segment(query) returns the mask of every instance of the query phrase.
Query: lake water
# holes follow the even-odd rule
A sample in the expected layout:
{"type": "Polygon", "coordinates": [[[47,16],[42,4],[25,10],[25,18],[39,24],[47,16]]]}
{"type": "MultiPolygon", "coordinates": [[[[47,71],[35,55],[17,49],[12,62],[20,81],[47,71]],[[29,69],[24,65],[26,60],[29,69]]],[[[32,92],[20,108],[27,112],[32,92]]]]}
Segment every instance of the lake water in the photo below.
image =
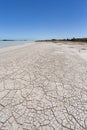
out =
{"type": "Polygon", "coordinates": [[[27,43],[31,43],[33,41],[0,41],[0,48],[9,47],[20,45],[26,44],[27,43]]]}

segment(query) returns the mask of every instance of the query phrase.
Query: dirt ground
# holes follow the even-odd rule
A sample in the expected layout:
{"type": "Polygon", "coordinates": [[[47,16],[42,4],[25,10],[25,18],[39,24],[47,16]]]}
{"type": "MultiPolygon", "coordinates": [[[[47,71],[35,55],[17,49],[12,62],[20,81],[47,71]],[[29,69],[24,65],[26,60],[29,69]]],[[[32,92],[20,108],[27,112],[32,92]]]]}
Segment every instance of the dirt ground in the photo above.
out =
{"type": "Polygon", "coordinates": [[[58,43],[48,43],[42,42],[44,43],[35,43],[28,46],[23,46],[15,48],[16,47],[5,49],[1,49],[0,52],[0,130],[87,130],[87,45],[76,44],[74,43],[70,44],[58,43]]]}

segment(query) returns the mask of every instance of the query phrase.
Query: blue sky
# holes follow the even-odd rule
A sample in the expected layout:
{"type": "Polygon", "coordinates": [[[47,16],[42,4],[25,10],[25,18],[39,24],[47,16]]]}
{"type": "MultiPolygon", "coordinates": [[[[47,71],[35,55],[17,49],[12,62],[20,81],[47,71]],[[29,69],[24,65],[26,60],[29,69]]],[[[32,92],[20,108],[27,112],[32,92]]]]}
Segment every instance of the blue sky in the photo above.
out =
{"type": "Polygon", "coordinates": [[[87,0],[0,0],[0,39],[6,38],[15,39],[44,39],[59,38],[63,38],[82,37],[87,37],[87,0]]]}

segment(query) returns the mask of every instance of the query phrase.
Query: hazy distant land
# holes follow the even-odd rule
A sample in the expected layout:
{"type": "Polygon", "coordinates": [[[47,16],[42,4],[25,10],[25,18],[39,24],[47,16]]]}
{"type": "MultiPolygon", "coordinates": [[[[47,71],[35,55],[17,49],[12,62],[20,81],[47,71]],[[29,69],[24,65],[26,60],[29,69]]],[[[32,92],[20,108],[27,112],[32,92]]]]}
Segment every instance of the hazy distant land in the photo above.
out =
{"type": "Polygon", "coordinates": [[[1,39],[0,41],[29,41],[25,39],[24,40],[20,40],[8,39],[1,39]]]}

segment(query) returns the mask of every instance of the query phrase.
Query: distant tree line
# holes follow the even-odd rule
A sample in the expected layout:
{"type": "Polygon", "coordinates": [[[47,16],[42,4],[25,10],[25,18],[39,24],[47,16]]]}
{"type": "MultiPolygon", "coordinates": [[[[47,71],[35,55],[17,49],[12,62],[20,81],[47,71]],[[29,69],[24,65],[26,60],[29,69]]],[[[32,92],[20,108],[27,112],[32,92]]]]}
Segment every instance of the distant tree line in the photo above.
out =
{"type": "MultiPolygon", "coordinates": [[[[70,39],[66,38],[68,39],[63,39],[63,41],[70,41],[83,42],[87,42],[87,38],[74,38],[70,39]]],[[[61,40],[60,39],[60,41],[61,41],[61,40]]]]}
{"type": "Polygon", "coordinates": [[[87,42],[87,38],[75,38],[67,39],[69,38],[65,39],[57,39],[45,40],[38,40],[35,42],[53,42],[62,41],[66,41],[79,42],[87,42]]]}

